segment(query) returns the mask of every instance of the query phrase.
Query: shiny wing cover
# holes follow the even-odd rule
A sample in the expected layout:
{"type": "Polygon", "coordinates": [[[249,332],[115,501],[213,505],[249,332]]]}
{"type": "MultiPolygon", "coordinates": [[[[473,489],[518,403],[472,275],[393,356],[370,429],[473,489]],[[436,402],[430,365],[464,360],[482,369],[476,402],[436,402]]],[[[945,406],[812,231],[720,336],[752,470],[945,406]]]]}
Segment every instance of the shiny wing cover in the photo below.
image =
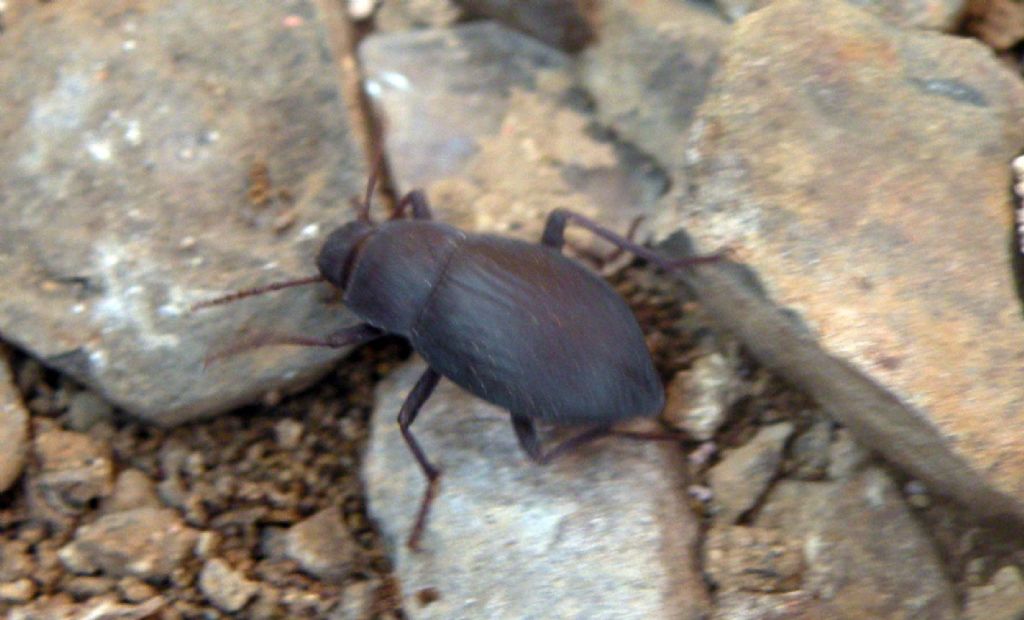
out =
{"type": "Polygon", "coordinates": [[[627,418],[659,413],[664,403],[663,390],[639,326],[625,302],[604,280],[551,248],[488,235],[473,235],[460,242],[409,335],[413,346],[435,370],[472,393],[520,415],[561,424],[604,424],[627,418]]]}

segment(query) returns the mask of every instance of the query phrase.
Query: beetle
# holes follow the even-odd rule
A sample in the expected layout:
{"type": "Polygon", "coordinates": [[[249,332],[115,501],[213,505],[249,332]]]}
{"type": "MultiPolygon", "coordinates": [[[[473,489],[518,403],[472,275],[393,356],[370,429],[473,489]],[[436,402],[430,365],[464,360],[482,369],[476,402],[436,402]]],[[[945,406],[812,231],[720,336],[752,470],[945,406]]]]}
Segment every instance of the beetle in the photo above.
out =
{"type": "Polygon", "coordinates": [[[566,226],[571,222],[667,271],[719,259],[722,253],[669,260],[575,212],[557,208],[548,215],[539,245],[494,235],[470,233],[434,220],[425,193],[415,189],[399,200],[388,220],[377,223],[369,215],[377,172],[371,174],[358,217],[332,231],[317,254],[317,276],[240,291],[194,305],[198,309],[293,286],[326,282],[340,290],[342,301],[362,322],[322,338],[262,334],[213,355],[208,361],[266,345],[295,345],[339,348],[361,344],[388,333],[405,337],[428,365],[400,408],[397,421],[402,435],[428,482],[406,545],[416,550],[442,473],[427,457],[410,428],[442,376],[480,398],[508,410],[519,445],[532,461],[543,464],[581,445],[612,433],[639,438],[665,438],[613,430],[612,425],[630,418],[657,415],[664,407],[664,391],[639,325],[624,300],[602,278],[562,253],[566,226]],[[591,427],[545,452],[537,433],[535,422],[591,427]]]}

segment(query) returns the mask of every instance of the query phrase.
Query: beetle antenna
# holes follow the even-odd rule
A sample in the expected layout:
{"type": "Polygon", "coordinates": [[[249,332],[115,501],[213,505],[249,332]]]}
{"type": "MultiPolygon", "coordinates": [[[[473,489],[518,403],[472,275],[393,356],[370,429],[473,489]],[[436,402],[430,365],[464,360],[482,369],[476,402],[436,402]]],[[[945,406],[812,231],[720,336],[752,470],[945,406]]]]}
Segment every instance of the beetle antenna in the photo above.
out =
{"type": "Polygon", "coordinates": [[[273,283],[259,287],[239,290],[220,297],[197,303],[189,307],[191,312],[217,305],[227,304],[241,299],[287,288],[294,287],[326,281],[323,276],[318,275],[294,280],[273,283]]]}

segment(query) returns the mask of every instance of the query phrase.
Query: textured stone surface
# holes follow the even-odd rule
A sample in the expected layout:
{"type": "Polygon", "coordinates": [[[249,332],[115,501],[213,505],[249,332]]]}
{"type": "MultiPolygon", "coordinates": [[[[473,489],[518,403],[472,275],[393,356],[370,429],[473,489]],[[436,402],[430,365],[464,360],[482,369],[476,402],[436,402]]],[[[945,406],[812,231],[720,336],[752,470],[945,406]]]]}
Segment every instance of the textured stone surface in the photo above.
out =
{"type": "MultiPolygon", "coordinates": [[[[900,27],[929,29],[951,31],[956,28],[970,3],[966,0],[846,0],[850,5],[867,9],[900,27]]],[[[714,0],[721,11],[734,21],[749,13],[769,5],[773,0],[714,0]]],[[[813,17],[815,7],[808,5],[808,18],[813,17]]]]}
{"type": "Polygon", "coordinates": [[[167,579],[191,554],[198,535],[196,531],[186,526],[173,509],[139,508],[106,515],[77,530],[74,540],[60,549],[60,559],[70,571],[85,574],[99,571],[110,576],[133,576],[148,580],[167,579]]]}
{"type": "Polygon", "coordinates": [[[709,79],[717,67],[718,56],[729,31],[728,24],[705,6],[674,0],[650,0],[640,3],[623,0],[610,0],[602,3],[602,19],[597,42],[582,55],[580,66],[581,81],[595,100],[599,120],[615,128],[620,135],[655,157],[663,164],[675,168],[683,161],[686,147],[685,131],[706,93],[709,79]]]}
{"type": "Polygon", "coordinates": [[[667,401],[662,416],[670,425],[688,432],[693,438],[703,441],[710,440],[725,421],[730,407],[744,395],[745,387],[729,358],[723,354],[715,352],[696,359],[691,369],[677,374],[667,387],[667,401]]]}
{"type": "Polygon", "coordinates": [[[1024,515],[1024,390],[1019,380],[1024,364],[1024,335],[1006,242],[1010,233],[1009,160],[1024,141],[1024,86],[977,42],[897,29],[866,12],[837,1],[780,0],[735,25],[712,90],[694,123],[687,170],[695,191],[679,201],[658,230],[684,224],[706,248],[730,243],[762,279],[768,298],[797,313],[802,326],[767,308],[760,294],[741,286],[722,268],[699,269],[696,286],[714,315],[735,330],[759,357],[805,389],[864,441],[939,490],[987,516],[1024,515]]]}
{"type": "Polygon", "coordinates": [[[13,381],[5,350],[0,347],[0,435],[3,439],[3,448],[0,452],[0,493],[6,491],[21,475],[29,448],[29,414],[13,381]]]}
{"type": "Polygon", "coordinates": [[[804,573],[800,588],[814,599],[830,605],[832,612],[823,616],[835,618],[909,618],[950,619],[958,617],[956,602],[939,560],[929,540],[904,504],[894,484],[880,469],[870,468],[843,482],[782,482],[774,487],[755,519],[755,526],[780,531],[785,538],[803,548],[804,573]]]}
{"type": "Polygon", "coordinates": [[[0,92],[5,92],[5,112],[0,119],[0,262],[0,328],[6,337],[46,363],[74,376],[117,405],[155,421],[171,423],[257,398],[262,392],[312,378],[335,352],[272,348],[203,371],[202,358],[246,329],[323,334],[350,320],[337,308],[320,304],[321,291],[314,288],[259,298],[191,316],[189,304],[237,288],[311,273],[316,248],[329,228],[349,217],[348,198],[360,192],[366,173],[338,93],[337,75],[311,0],[290,3],[123,1],[92,0],[73,4],[39,3],[8,20],[0,44],[0,92]]]}
{"type": "Polygon", "coordinates": [[[664,189],[664,182],[632,154],[619,151],[611,143],[596,138],[590,130],[591,117],[573,106],[569,65],[567,56],[496,24],[483,22],[437,31],[391,34],[369,38],[360,50],[368,78],[367,89],[388,122],[387,142],[389,159],[396,184],[401,191],[424,187],[432,202],[435,218],[469,230],[509,235],[533,241],[539,240],[546,214],[560,206],[587,214],[618,230],[625,230],[634,217],[649,212],[664,189]]]}
{"type": "Polygon", "coordinates": [[[404,367],[379,387],[365,476],[370,510],[394,556],[408,614],[413,618],[516,618],[539,617],[618,618],[699,618],[707,610],[707,599],[691,553],[698,527],[685,502],[681,473],[682,458],[671,445],[610,440],[601,441],[542,468],[533,464],[520,451],[507,413],[472,397],[443,379],[412,428],[428,456],[444,471],[420,553],[410,553],[404,545],[426,484],[395,423],[396,412],[425,366],[417,362],[404,367]],[[440,598],[424,606],[417,595],[430,587],[440,598]]]}

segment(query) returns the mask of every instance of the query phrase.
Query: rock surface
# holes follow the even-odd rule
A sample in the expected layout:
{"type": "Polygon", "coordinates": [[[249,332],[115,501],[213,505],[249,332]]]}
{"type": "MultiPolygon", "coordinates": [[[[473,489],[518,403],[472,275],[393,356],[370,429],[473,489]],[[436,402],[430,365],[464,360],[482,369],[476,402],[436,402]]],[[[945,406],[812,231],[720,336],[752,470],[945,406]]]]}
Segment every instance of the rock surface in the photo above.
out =
{"type": "Polygon", "coordinates": [[[756,526],[778,531],[802,548],[805,567],[800,589],[832,610],[824,617],[892,619],[914,617],[940,619],[958,617],[957,605],[931,543],[904,504],[894,484],[880,469],[870,468],[845,481],[824,483],[787,481],[776,485],[765,501],[755,520],[756,526]]]}
{"type": "Polygon", "coordinates": [[[3,448],[0,452],[0,493],[8,490],[21,475],[29,449],[29,414],[13,381],[5,350],[0,347],[0,437],[3,437],[3,448]]]}
{"type": "Polygon", "coordinates": [[[186,526],[173,509],[140,508],[106,515],[89,524],[78,529],[74,540],[60,550],[60,558],[67,568],[76,573],[87,574],[99,571],[108,576],[132,576],[147,580],[167,579],[191,554],[197,538],[197,532],[186,526]]]}
{"type": "Polygon", "coordinates": [[[1008,162],[1024,141],[1024,86],[977,42],[896,28],[842,1],[779,0],[738,23],[721,57],[719,72],[694,124],[686,163],[692,189],[655,228],[662,230],[684,225],[706,247],[733,245],[744,263],[757,270],[768,298],[790,310],[784,315],[724,267],[699,268],[693,284],[712,314],[739,334],[754,354],[798,384],[863,441],[925,482],[989,518],[1024,517],[1024,434],[1010,430],[1024,425],[1024,388],[1018,378],[1024,370],[1024,337],[1009,252],[1008,162]]]}
{"type": "Polygon", "coordinates": [[[590,215],[614,229],[625,231],[636,216],[648,213],[664,190],[664,182],[634,154],[620,152],[610,142],[593,137],[590,117],[574,105],[569,60],[565,55],[494,23],[480,22],[443,30],[371,36],[360,48],[367,78],[366,90],[388,123],[387,145],[393,177],[399,190],[426,189],[436,219],[473,231],[508,235],[537,242],[547,214],[557,206],[590,215]]]}
{"type": "Polygon", "coordinates": [[[406,612],[413,618],[485,617],[698,618],[707,611],[707,598],[691,552],[698,528],[685,502],[680,474],[683,462],[675,447],[651,443],[605,440],[542,467],[534,465],[520,452],[507,413],[472,397],[443,379],[412,428],[426,453],[444,472],[419,553],[410,553],[404,545],[426,484],[396,425],[394,416],[425,366],[417,363],[406,366],[379,386],[365,475],[370,510],[395,558],[397,574],[403,588],[406,612]],[[425,606],[418,595],[426,590],[437,595],[425,606]]]}
{"type": "Polygon", "coordinates": [[[1006,566],[995,573],[988,584],[971,588],[968,593],[966,606],[964,613],[965,620],[1019,620],[1024,614],[1024,580],[1019,569],[1013,566],[1006,566]]]}
{"type": "Polygon", "coordinates": [[[31,354],[94,388],[99,394],[135,414],[168,424],[256,399],[266,391],[303,382],[320,373],[338,353],[275,347],[203,370],[203,357],[248,329],[324,335],[350,320],[336,307],[324,306],[315,287],[189,315],[190,304],[234,289],[310,274],[315,253],[327,230],[348,217],[348,199],[362,190],[366,173],[339,94],[335,70],[314,2],[254,4],[240,1],[151,2],[143,12],[132,2],[94,0],[73,4],[38,4],[6,22],[0,41],[0,92],[10,93],[0,123],[0,219],[0,286],[15,293],[0,296],[0,332],[31,354]]]}

